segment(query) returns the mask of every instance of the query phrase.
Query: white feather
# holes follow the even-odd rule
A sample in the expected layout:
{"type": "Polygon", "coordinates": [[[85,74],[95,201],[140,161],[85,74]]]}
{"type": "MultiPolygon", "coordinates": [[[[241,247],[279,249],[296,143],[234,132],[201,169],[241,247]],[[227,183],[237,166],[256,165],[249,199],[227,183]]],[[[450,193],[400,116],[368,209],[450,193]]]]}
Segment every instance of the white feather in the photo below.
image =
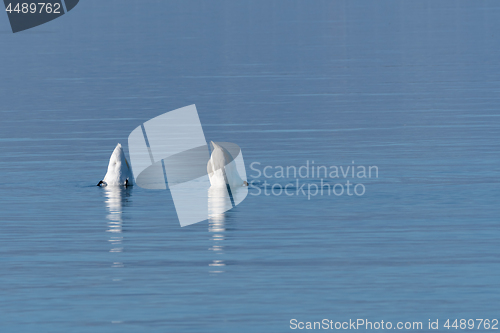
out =
{"type": "Polygon", "coordinates": [[[107,186],[114,186],[133,185],[133,175],[129,164],[126,158],[122,148],[121,144],[117,144],[117,145],[112,154],[109,162],[108,169],[103,181],[107,186]]]}
{"type": "Polygon", "coordinates": [[[211,142],[213,148],[212,152],[211,157],[208,163],[207,168],[208,173],[210,182],[212,187],[225,187],[227,183],[231,186],[244,186],[244,182],[240,176],[238,172],[236,167],[235,162],[229,152],[218,144],[211,142]],[[229,164],[228,161],[232,161],[229,164]]]}

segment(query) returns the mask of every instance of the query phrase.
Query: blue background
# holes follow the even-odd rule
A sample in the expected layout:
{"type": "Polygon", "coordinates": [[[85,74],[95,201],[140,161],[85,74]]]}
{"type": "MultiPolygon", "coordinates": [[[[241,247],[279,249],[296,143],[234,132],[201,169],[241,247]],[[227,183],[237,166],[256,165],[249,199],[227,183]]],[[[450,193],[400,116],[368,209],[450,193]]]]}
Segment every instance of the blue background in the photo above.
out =
{"type": "MultiPolygon", "coordinates": [[[[312,321],[326,318],[336,321],[364,318],[374,321],[422,321],[461,318],[498,318],[500,295],[499,206],[500,2],[490,1],[178,1],[85,0],[66,15],[41,26],[13,35],[6,14],[0,15],[0,328],[2,332],[289,332],[289,320],[312,321]],[[111,152],[119,141],[126,146],[128,134],[139,124],[162,113],[191,104],[197,106],[207,140],[236,142],[242,149],[249,176],[252,161],[267,165],[304,165],[308,159],[318,165],[377,165],[380,177],[364,181],[366,192],[364,196],[252,196],[221,217],[180,229],[169,192],[135,188],[114,192],[94,186],[103,178],[111,152]]],[[[287,179],[271,179],[285,186],[287,179]]]]}

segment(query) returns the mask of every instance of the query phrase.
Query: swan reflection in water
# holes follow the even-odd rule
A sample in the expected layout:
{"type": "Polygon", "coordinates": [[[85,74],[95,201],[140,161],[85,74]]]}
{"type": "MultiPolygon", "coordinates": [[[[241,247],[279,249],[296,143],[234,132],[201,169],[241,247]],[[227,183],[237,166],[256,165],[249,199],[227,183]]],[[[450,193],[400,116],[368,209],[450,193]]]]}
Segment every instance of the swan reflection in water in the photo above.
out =
{"type": "Polygon", "coordinates": [[[224,247],[223,242],[225,238],[224,232],[226,231],[225,226],[225,212],[230,209],[231,209],[232,205],[226,188],[211,187],[208,192],[209,226],[209,232],[213,233],[211,239],[214,243],[210,249],[218,257],[209,264],[210,268],[209,273],[223,273],[224,269],[225,263],[222,257],[224,254],[224,247]]]}
{"type": "Polygon", "coordinates": [[[217,187],[211,186],[208,192],[209,225],[209,232],[213,233],[211,240],[213,241],[213,245],[209,250],[213,251],[216,255],[217,259],[212,261],[209,265],[211,269],[210,273],[223,273],[226,265],[222,258],[224,254],[224,244],[226,228],[225,225],[227,211],[234,207],[231,201],[241,202],[248,192],[247,187],[237,188],[232,187],[232,198],[230,197],[226,188],[222,187],[217,187]]]}
{"type": "MultiPolygon", "coordinates": [[[[119,253],[123,251],[123,216],[122,218],[123,208],[127,206],[132,191],[132,187],[114,186],[106,186],[104,189],[106,199],[105,202],[108,212],[107,218],[108,220],[108,228],[106,231],[111,233],[109,241],[112,246],[109,252],[115,253],[119,253]]],[[[122,267],[124,266],[122,262],[117,260],[113,262],[112,267],[122,267]]],[[[118,278],[113,280],[119,280],[118,278]]]]}

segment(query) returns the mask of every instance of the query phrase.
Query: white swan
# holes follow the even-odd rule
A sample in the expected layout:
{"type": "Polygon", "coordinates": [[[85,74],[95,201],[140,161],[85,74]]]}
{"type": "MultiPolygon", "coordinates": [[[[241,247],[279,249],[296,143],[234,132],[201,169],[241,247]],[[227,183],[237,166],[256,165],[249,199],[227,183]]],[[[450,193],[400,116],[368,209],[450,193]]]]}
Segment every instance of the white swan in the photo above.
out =
{"type": "Polygon", "coordinates": [[[133,185],[133,175],[131,169],[123,151],[121,144],[118,143],[111,156],[109,163],[107,172],[104,179],[99,182],[98,186],[129,186],[133,185]]]}
{"type": "Polygon", "coordinates": [[[212,153],[209,161],[207,165],[207,170],[210,182],[212,187],[226,187],[226,185],[230,185],[231,187],[240,186],[248,186],[247,182],[242,180],[236,168],[234,160],[228,151],[219,145],[211,141],[212,149],[212,153]]]}

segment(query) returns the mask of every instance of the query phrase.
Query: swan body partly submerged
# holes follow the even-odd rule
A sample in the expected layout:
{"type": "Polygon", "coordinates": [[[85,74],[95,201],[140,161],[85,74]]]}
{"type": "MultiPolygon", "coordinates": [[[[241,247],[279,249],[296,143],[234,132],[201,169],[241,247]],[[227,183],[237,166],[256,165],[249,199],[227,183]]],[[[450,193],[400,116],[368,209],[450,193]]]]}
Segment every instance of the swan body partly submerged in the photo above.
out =
{"type": "Polygon", "coordinates": [[[133,185],[133,176],[132,171],[123,151],[121,144],[118,143],[111,156],[109,163],[107,172],[103,180],[99,182],[98,186],[129,186],[133,185]]]}
{"type": "Polygon", "coordinates": [[[211,143],[212,149],[212,153],[209,161],[207,165],[207,170],[210,182],[212,187],[226,187],[226,185],[230,185],[232,187],[243,186],[247,186],[247,182],[241,178],[238,172],[233,158],[226,149],[212,141],[211,143]]]}

